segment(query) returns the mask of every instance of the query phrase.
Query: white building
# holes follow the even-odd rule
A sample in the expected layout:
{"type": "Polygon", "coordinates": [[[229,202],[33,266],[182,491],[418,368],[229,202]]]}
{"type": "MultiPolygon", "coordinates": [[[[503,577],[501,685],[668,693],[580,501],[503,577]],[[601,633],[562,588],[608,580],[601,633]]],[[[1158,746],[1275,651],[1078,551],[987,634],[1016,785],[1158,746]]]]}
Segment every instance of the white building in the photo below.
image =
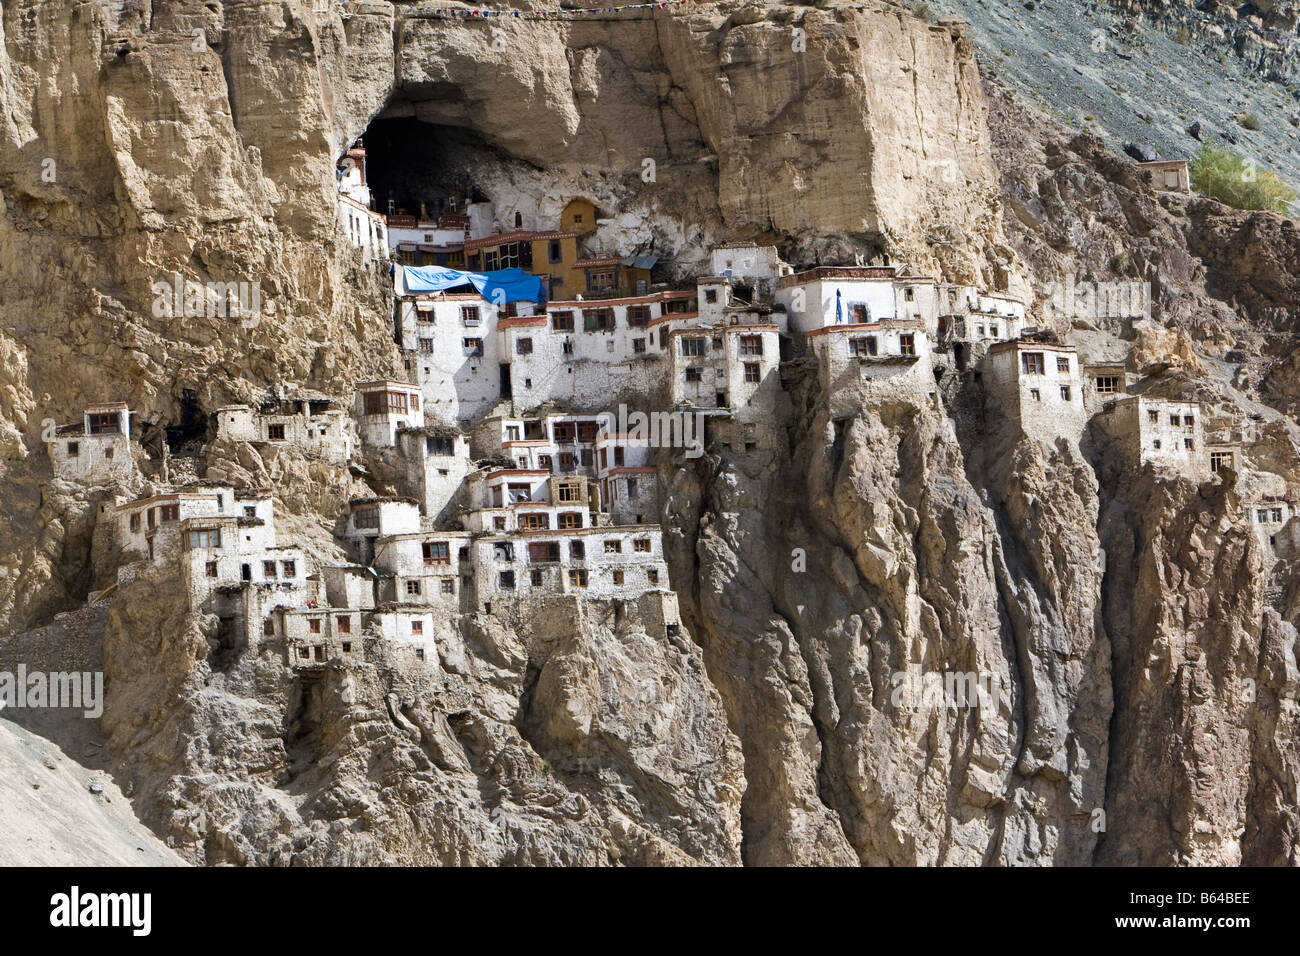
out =
{"type": "Polygon", "coordinates": [[[435,423],[427,426],[399,428],[397,432],[398,445],[405,465],[407,486],[419,501],[423,513],[433,524],[441,524],[450,518],[465,478],[472,469],[469,439],[458,430],[435,423]]]}
{"type": "Polygon", "coordinates": [[[727,409],[739,420],[773,420],[777,400],[782,392],[779,374],[780,350],[779,329],[774,325],[727,325],[706,329],[680,329],[669,334],[671,389],[669,398],[672,405],[687,404],[698,407],[727,409]]]}
{"type": "Polygon", "coordinates": [[[1203,409],[1200,403],[1167,400],[1140,395],[1119,398],[1110,404],[1096,419],[1098,427],[1108,435],[1133,468],[1149,463],[1194,478],[1205,478],[1211,474],[1204,436],[1203,409]]]}
{"type": "Polygon", "coordinates": [[[321,396],[317,398],[301,398],[285,399],[262,410],[255,410],[246,405],[231,405],[216,409],[217,440],[245,441],[260,447],[290,447],[304,454],[336,464],[345,464],[350,461],[356,441],[355,425],[352,417],[331,400],[321,396]]]}
{"type": "Polygon", "coordinates": [[[370,497],[352,499],[349,503],[347,521],[343,536],[354,556],[363,563],[370,564],[373,553],[373,542],[378,537],[412,533],[421,530],[420,506],[414,499],[398,497],[370,497]]]}
{"type": "Polygon", "coordinates": [[[602,433],[597,439],[595,451],[596,473],[599,486],[601,511],[610,516],[612,524],[646,524],[655,521],[659,514],[659,502],[657,473],[651,462],[652,451],[649,440],[641,437],[633,438],[623,434],[602,433]]]}
{"type": "Polygon", "coordinates": [[[651,592],[669,590],[667,569],[663,559],[661,535],[658,525],[624,526],[573,530],[548,530],[518,534],[495,534],[474,537],[470,546],[473,565],[476,606],[488,610],[493,602],[525,599],[535,592],[567,594],[588,598],[633,600],[651,592]]]}
{"type": "Polygon", "coordinates": [[[807,333],[823,327],[838,325],[863,325],[896,318],[895,271],[894,267],[821,267],[785,276],[776,281],[775,301],[786,308],[790,330],[807,333]]]}
{"type": "Polygon", "coordinates": [[[817,361],[823,393],[828,399],[834,418],[860,412],[863,400],[902,399],[914,402],[924,399],[934,390],[929,338],[922,319],[904,319],[852,325],[830,326],[808,332],[807,341],[817,361]]]}
{"type": "MultiPolygon", "coordinates": [[[[474,292],[444,292],[423,294],[399,294],[397,298],[397,320],[401,346],[406,356],[408,369],[422,390],[428,415],[447,426],[472,420],[491,411],[502,398],[502,383],[509,380],[509,372],[502,372],[503,352],[497,328],[500,309],[474,292]]],[[[517,303],[518,309],[531,310],[532,303],[517,303]]]]}
{"type": "Polygon", "coordinates": [[[378,588],[381,602],[400,602],[425,605],[439,609],[445,614],[474,610],[473,591],[473,568],[469,560],[470,533],[455,531],[435,531],[377,537],[374,548],[374,565],[379,573],[378,588]],[[462,575],[469,579],[462,584],[462,575]],[[466,604],[462,608],[462,595],[466,604]]]}
{"type": "Polygon", "coordinates": [[[53,440],[46,443],[55,477],[87,484],[104,484],[126,479],[137,474],[134,445],[131,439],[131,414],[124,402],[86,406],[81,423],[57,427],[53,440]]]}
{"type": "Polygon", "coordinates": [[[1016,429],[1025,436],[1052,443],[1062,436],[1077,442],[1081,439],[1087,418],[1082,391],[1082,379],[1076,350],[1069,346],[1021,339],[1016,341],[999,343],[989,348],[982,362],[986,409],[989,420],[1016,429]]]}
{"type": "Polygon", "coordinates": [[[338,211],[341,227],[350,245],[361,250],[368,261],[387,260],[389,248],[386,223],[383,215],[371,209],[371,196],[366,176],[365,150],[357,145],[347,151],[337,164],[338,211]]]}
{"type": "Polygon", "coordinates": [[[181,525],[190,518],[232,517],[256,519],[262,522],[257,532],[250,528],[241,533],[267,547],[275,544],[272,504],[269,492],[236,491],[227,485],[201,483],[181,489],[131,501],[120,502],[115,508],[114,543],[120,561],[147,560],[157,563],[177,559],[182,548],[181,525]]]}
{"type": "Polygon", "coordinates": [[[356,386],[355,415],[361,440],[367,444],[379,448],[396,446],[398,429],[423,426],[424,422],[421,388],[405,383],[380,380],[362,383],[356,386]]]}

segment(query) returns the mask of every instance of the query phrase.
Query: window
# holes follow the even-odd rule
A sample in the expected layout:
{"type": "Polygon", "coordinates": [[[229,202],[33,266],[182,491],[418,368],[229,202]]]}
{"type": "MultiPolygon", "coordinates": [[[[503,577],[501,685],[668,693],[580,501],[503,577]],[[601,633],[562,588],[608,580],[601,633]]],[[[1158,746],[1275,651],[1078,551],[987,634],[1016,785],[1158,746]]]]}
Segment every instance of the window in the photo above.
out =
{"type": "Polygon", "coordinates": [[[588,309],[583,311],[585,332],[597,331],[612,331],[615,326],[614,314],[612,309],[606,308],[598,308],[596,309],[588,309]]]}
{"type": "Polygon", "coordinates": [[[1281,508],[1274,508],[1271,512],[1271,520],[1274,522],[1281,522],[1283,519],[1283,513],[1281,508]]]}
{"type": "Polygon", "coordinates": [[[106,413],[90,413],[89,418],[89,434],[114,434],[119,432],[119,414],[114,412],[106,413]]]}
{"type": "Polygon", "coordinates": [[[480,338],[464,338],[462,342],[463,347],[463,351],[466,356],[479,357],[483,356],[483,340],[480,338]]]}
{"type": "Polygon", "coordinates": [[[559,332],[574,332],[574,316],[572,311],[559,311],[552,313],[552,330],[559,332]]]}
{"type": "Polygon", "coordinates": [[[651,540],[648,538],[639,538],[634,540],[634,551],[640,553],[649,553],[651,550],[651,540]]]}
{"type": "Polygon", "coordinates": [[[634,305],[628,307],[627,312],[628,326],[634,328],[642,328],[648,325],[651,318],[651,310],[649,305],[634,305]]]}
{"type": "Polygon", "coordinates": [[[434,339],[422,337],[418,341],[418,348],[420,353],[425,354],[432,354],[434,351],[434,339]]]}
{"type": "Polygon", "coordinates": [[[688,382],[698,382],[702,381],[702,369],[697,366],[690,366],[685,369],[685,380],[688,382]]]}
{"type": "Polygon", "coordinates": [[[430,455],[446,457],[454,455],[454,443],[452,438],[429,438],[427,442],[427,450],[430,455]]]}
{"type": "Polygon", "coordinates": [[[1025,374],[1031,374],[1040,375],[1045,373],[1044,358],[1044,354],[1040,352],[1026,352],[1022,354],[1022,367],[1025,374]]]}
{"type": "Polygon", "coordinates": [[[566,355],[572,355],[574,352],[574,345],[572,341],[566,339],[563,343],[562,352],[566,355]]]}
{"type": "Polygon", "coordinates": [[[862,336],[849,339],[849,346],[851,355],[860,357],[865,356],[874,356],[878,354],[878,344],[876,336],[862,336]]]}
{"type": "Polygon", "coordinates": [[[1096,387],[1097,394],[1114,394],[1120,392],[1119,378],[1115,376],[1100,376],[1095,379],[1096,387]]]}
{"type": "Polygon", "coordinates": [[[910,302],[914,300],[914,290],[908,286],[905,290],[904,297],[906,301],[910,302]]]}
{"type": "Polygon", "coordinates": [[[626,494],[628,499],[631,500],[639,498],[638,486],[637,479],[629,478],[626,482],[626,494]]]}
{"type": "Polygon", "coordinates": [[[361,508],[353,513],[353,519],[354,527],[358,529],[379,528],[379,512],[378,508],[361,508]]]}
{"type": "Polygon", "coordinates": [[[1267,521],[1267,510],[1257,510],[1257,520],[1259,523],[1263,523],[1267,521]]]}
{"type": "Polygon", "coordinates": [[[739,354],[743,356],[761,356],[763,353],[763,343],[761,335],[743,335],[739,337],[739,354]]]}
{"type": "Polygon", "coordinates": [[[269,637],[273,637],[275,634],[274,620],[268,617],[264,622],[263,629],[263,635],[269,637]]]}
{"type": "Polygon", "coordinates": [[[1061,374],[1069,374],[1070,370],[1070,361],[1068,357],[1058,356],[1057,359],[1057,371],[1061,374]]]}
{"type": "Polygon", "coordinates": [[[429,541],[422,544],[423,563],[428,564],[450,564],[449,547],[449,542],[443,541],[429,541]]]}
{"type": "Polygon", "coordinates": [[[647,581],[652,584],[657,584],[659,580],[659,573],[657,569],[647,569],[647,581]]]}
{"type": "Polygon", "coordinates": [[[588,573],[586,569],[570,569],[568,573],[570,587],[585,588],[588,586],[588,573]]]}
{"type": "Polygon", "coordinates": [[[716,304],[718,300],[717,294],[717,290],[711,288],[705,290],[705,301],[709,304],[716,304]]]}
{"type": "Polygon", "coordinates": [[[570,558],[576,560],[585,560],[585,542],[581,541],[570,541],[570,558]]]}
{"type": "Polygon", "coordinates": [[[498,587],[503,590],[515,590],[515,573],[513,570],[499,571],[498,578],[498,587]]]}
{"type": "Polygon", "coordinates": [[[207,561],[205,567],[205,573],[207,577],[214,578],[218,576],[218,563],[215,561],[207,561]]]}
{"type": "Polygon", "coordinates": [[[550,528],[549,515],[544,513],[538,514],[534,513],[521,515],[519,521],[520,530],[527,531],[546,530],[550,528]]]}
{"type": "Polygon", "coordinates": [[[1184,448],[1190,450],[1194,450],[1194,439],[1189,437],[1184,438],[1184,448]]]}
{"type": "MultiPolygon", "coordinates": [[[[425,661],[425,650],[423,647],[415,648],[415,657],[417,661],[425,661]]],[[[422,633],[422,622],[412,622],[412,635],[422,633]]]]}
{"type": "Polygon", "coordinates": [[[462,306],[460,310],[462,324],[467,327],[477,327],[480,323],[480,309],[476,306],[462,306]]]}
{"type": "Polygon", "coordinates": [[[455,578],[451,577],[444,577],[440,579],[440,593],[449,595],[455,593],[455,578]]]}
{"type": "Polygon", "coordinates": [[[508,483],[506,490],[506,495],[508,503],[531,502],[531,490],[529,485],[525,483],[508,483]]]}
{"type": "Polygon", "coordinates": [[[582,517],[580,512],[563,512],[558,515],[557,522],[558,529],[565,530],[582,529],[582,517]]]}
{"type": "Polygon", "coordinates": [[[1210,454],[1210,462],[1212,471],[1219,473],[1232,468],[1232,453],[1228,452],[1215,452],[1210,454]]]}
{"type": "Polygon", "coordinates": [[[513,561],[513,544],[509,542],[495,542],[493,546],[493,555],[496,560],[507,561],[513,561]]]}
{"type": "Polygon", "coordinates": [[[365,393],[364,398],[364,415],[381,415],[393,413],[404,414],[410,411],[419,410],[418,396],[405,392],[391,391],[365,393]]]}
{"type": "Polygon", "coordinates": [[[1183,426],[1189,428],[1194,427],[1195,423],[1194,416],[1190,415],[1185,415],[1183,418],[1183,426]]]}
{"type": "Polygon", "coordinates": [[[530,573],[530,582],[533,587],[539,587],[543,585],[544,581],[544,572],[540,570],[532,570],[530,573]]]}
{"type": "Polygon", "coordinates": [[[576,466],[576,460],[574,455],[569,452],[562,452],[559,456],[559,466],[561,471],[572,471],[576,466]]]}
{"type": "Polygon", "coordinates": [[[636,354],[642,354],[646,352],[646,342],[645,338],[635,338],[632,343],[633,345],[633,352],[636,354]]]}
{"type": "Polygon", "coordinates": [[[581,484],[576,482],[566,481],[558,484],[557,489],[557,496],[559,501],[566,502],[572,502],[580,500],[581,496],[581,484]]]}
{"type": "Polygon", "coordinates": [[[159,520],[163,522],[179,520],[179,504],[175,503],[162,505],[159,509],[159,520]]]}
{"type": "Polygon", "coordinates": [[[1169,416],[1170,422],[1171,427],[1178,427],[1181,423],[1181,416],[1176,414],[1172,414],[1169,416]]]}
{"type": "Polygon", "coordinates": [[[493,516],[493,524],[494,530],[501,531],[506,531],[506,518],[503,516],[493,516]]]}
{"type": "Polygon", "coordinates": [[[285,440],[285,426],[282,424],[270,424],[268,427],[268,440],[273,441],[281,441],[285,440]]]}
{"type": "Polygon", "coordinates": [[[1041,393],[1039,389],[1035,388],[1030,390],[1031,399],[1035,401],[1041,401],[1041,393]]]}
{"type": "Polygon", "coordinates": [[[760,367],[758,363],[744,363],[744,382],[749,383],[757,383],[761,382],[760,367]]]}
{"type": "Polygon", "coordinates": [[[560,558],[560,542],[531,542],[528,546],[529,563],[533,564],[558,562],[560,558]]]}
{"type": "Polygon", "coordinates": [[[263,570],[265,578],[272,579],[277,577],[277,572],[276,563],[273,561],[263,561],[263,570]]]}
{"type": "Polygon", "coordinates": [[[309,619],[309,632],[312,634],[321,634],[321,620],[318,618],[309,619]]]}
{"type": "Polygon", "coordinates": [[[1157,410],[1148,410],[1148,422],[1152,424],[1158,424],[1159,420],[1159,414],[1157,410]]]}
{"type": "Polygon", "coordinates": [[[683,356],[703,356],[705,352],[704,338],[700,337],[684,337],[680,339],[681,349],[680,351],[683,356]]]}
{"type": "MultiPolygon", "coordinates": [[[[594,442],[599,430],[600,423],[596,421],[583,421],[578,423],[578,441],[584,443],[589,443],[594,442]]],[[[584,463],[588,463],[584,459],[584,463]]]]}
{"type": "Polygon", "coordinates": [[[140,528],[140,513],[134,513],[130,515],[129,522],[129,527],[132,532],[137,532],[140,528]]]}
{"type": "Polygon", "coordinates": [[[997,324],[992,324],[989,328],[989,332],[991,337],[995,338],[999,338],[999,328],[997,324]]]}
{"type": "MultiPolygon", "coordinates": [[[[411,634],[414,635],[423,635],[423,620],[413,620],[410,622],[411,634]]],[[[423,658],[423,653],[422,649],[417,653],[417,657],[422,660],[423,658]]]]}
{"type": "Polygon", "coordinates": [[[256,506],[244,506],[243,513],[245,517],[256,517],[256,506]]]}
{"type": "Polygon", "coordinates": [[[338,633],[350,633],[350,616],[346,615],[341,615],[336,617],[336,628],[338,633]]]}
{"type": "Polygon", "coordinates": [[[906,356],[911,356],[916,354],[913,333],[905,333],[899,335],[900,354],[906,356]]]}
{"type": "Polygon", "coordinates": [[[212,528],[207,531],[190,531],[190,548],[220,548],[221,544],[221,528],[212,528]]]}
{"type": "Polygon", "coordinates": [[[79,457],[79,442],[72,441],[67,443],[67,453],[69,457],[79,457]]]}
{"type": "Polygon", "coordinates": [[[1162,443],[1160,439],[1155,439],[1153,443],[1153,449],[1160,450],[1162,446],[1162,443]]]}
{"type": "Polygon", "coordinates": [[[1071,401],[1071,386],[1060,386],[1060,394],[1063,401],[1067,402],[1071,401]]]}
{"type": "Polygon", "coordinates": [[[723,345],[723,341],[721,336],[712,336],[711,346],[713,350],[720,351],[723,345]]]}
{"type": "Polygon", "coordinates": [[[588,288],[593,291],[608,291],[616,288],[617,281],[616,276],[616,270],[612,269],[588,270],[588,288]]]}
{"type": "Polygon", "coordinates": [[[516,341],[516,354],[523,355],[533,354],[533,343],[531,338],[521,338],[516,341]]]}
{"type": "Polygon", "coordinates": [[[604,543],[604,550],[606,554],[615,553],[622,553],[622,545],[621,541],[614,539],[607,539],[604,543]]]}
{"type": "Polygon", "coordinates": [[[612,576],[612,583],[616,586],[622,586],[624,583],[624,571],[620,570],[615,570],[611,572],[612,576]]]}
{"type": "Polygon", "coordinates": [[[558,263],[562,261],[562,249],[561,242],[557,240],[550,240],[548,247],[548,255],[550,263],[558,263]]]}

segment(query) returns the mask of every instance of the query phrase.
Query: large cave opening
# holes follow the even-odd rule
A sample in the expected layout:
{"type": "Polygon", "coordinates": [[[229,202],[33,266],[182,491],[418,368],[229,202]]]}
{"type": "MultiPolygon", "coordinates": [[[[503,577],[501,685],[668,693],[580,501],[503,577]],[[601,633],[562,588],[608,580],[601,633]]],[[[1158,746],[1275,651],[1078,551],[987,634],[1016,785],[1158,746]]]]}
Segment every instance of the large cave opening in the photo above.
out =
{"type": "Polygon", "coordinates": [[[485,193],[476,172],[484,166],[510,161],[473,129],[425,122],[412,117],[374,119],[361,138],[365,148],[366,174],[374,209],[387,215],[409,215],[433,221],[445,213],[465,214],[467,204],[489,204],[495,198],[485,193]]]}

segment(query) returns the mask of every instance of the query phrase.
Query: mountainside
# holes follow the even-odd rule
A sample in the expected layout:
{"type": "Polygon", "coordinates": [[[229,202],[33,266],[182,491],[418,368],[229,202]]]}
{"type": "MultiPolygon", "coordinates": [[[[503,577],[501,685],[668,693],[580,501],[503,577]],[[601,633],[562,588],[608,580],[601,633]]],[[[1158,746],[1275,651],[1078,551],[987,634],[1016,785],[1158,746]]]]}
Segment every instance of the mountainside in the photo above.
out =
{"type": "MultiPolygon", "coordinates": [[[[1015,12],[1015,24],[952,2],[971,24],[928,23],[900,5],[702,3],[594,17],[447,19],[383,1],[313,13],[310,0],[16,1],[3,4],[0,104],[0,667],[105,672],[104,716],[33,727],[72,754],[92,743],[141,821],[180,856],[195,864],[1293,865],[1297,858],[1296,627],[1300,612],[1295,553],[1254,533],[1252,504],[1299,486],[1300,240],[1293,221],[1159,189],[1113,146],[1135,137],[1185,159],[1181,111],[1220,130],[1234,102],[1171,91],[1148,127],[1119,122],[1139,93],[1071,129],[1025,99],[1034,83],[1067,112],[1071,78],[1015,66],[1059,28],[1077,44],[1122,16],[1093,4],[1067,32],[1058,3],[1015,12]],[[1206,430],[1241,435],[1239,469],[1210,478],[1134,466],[1096,425],[1046,438],[1007,427],[991,381],[945,358],[924,394],[828,393],[808,357],[781,362],[781,411],[753,449],[713,442],[701,457],[656,452],[665,558],[682,616],[675,632],[644,605],[558,596],[516,613],[462,613],[437,621],[438,672],[414,670],[387,653],[305,679],[276,654],[231,651],[216,615],[188,609],[179,568],[149,563],[126,575],[103,557],[110,498],[54,477],[44,446],[49,425],[78,419],[87,403],[127,401],[147,461],[118,491],[139,499],[191,477],[271,490],[282,530],[318,565],[347,563],[338,516],[351,498],[399,494],[378,456],[362,451],[353,467],[215,437],[216,409],[302,388],[350,400],[357,381],[404,378],[387,275],[349,247],[336,220],[336,159],[359,135],[384,128],[433,160],[404,172],[417,184],[435,165],[532,220],[556,220],[573,194],[612,210],[599,235],[609,248],[653,250],[680,280],[700,274],[711,246],[740,239],[775,245],[797,267],[873,261],[1024,299],[1028,325],[1057,334],[1085,363],[1125,365],[1136,394],[1203,403],[1206,430]],[[154,284],[177,274],[202,281],[260,281],[264,314],[256,321],[159,315],[154,284]],[[1048,290],[1072,281],[1151,283],[1149,317],[1061,317],[1048,290]],[[992,699],[973,709],[898,703],[896,674],[979,672],[994,679],[992,699]],[[1023,45],[989,56],[1013,26],[1023,45]]],[[[1253,100],[1265,125],[1240,139],[1300,182],[1288,103],[1253,100]]],[[[1121,57],[1089,75],[1125,85],[1143,63],[1121,57]]]]}

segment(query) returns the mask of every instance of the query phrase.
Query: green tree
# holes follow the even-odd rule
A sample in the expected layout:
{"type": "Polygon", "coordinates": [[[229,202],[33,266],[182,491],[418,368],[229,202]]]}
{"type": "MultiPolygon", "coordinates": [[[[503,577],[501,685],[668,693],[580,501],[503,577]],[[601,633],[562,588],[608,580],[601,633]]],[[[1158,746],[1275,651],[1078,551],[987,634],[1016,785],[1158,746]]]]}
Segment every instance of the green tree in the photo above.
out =
{"type": "Polygon", "coordinates": [[[1292,188],[1278,178],[1272,171],[1259,169],[1234,153],[1206,144],[1189,165],[1191,184],[1197,192],[1239,209],[1248,210],[1269,210],[1286,215],[1297,194],[1292,188]]]}

